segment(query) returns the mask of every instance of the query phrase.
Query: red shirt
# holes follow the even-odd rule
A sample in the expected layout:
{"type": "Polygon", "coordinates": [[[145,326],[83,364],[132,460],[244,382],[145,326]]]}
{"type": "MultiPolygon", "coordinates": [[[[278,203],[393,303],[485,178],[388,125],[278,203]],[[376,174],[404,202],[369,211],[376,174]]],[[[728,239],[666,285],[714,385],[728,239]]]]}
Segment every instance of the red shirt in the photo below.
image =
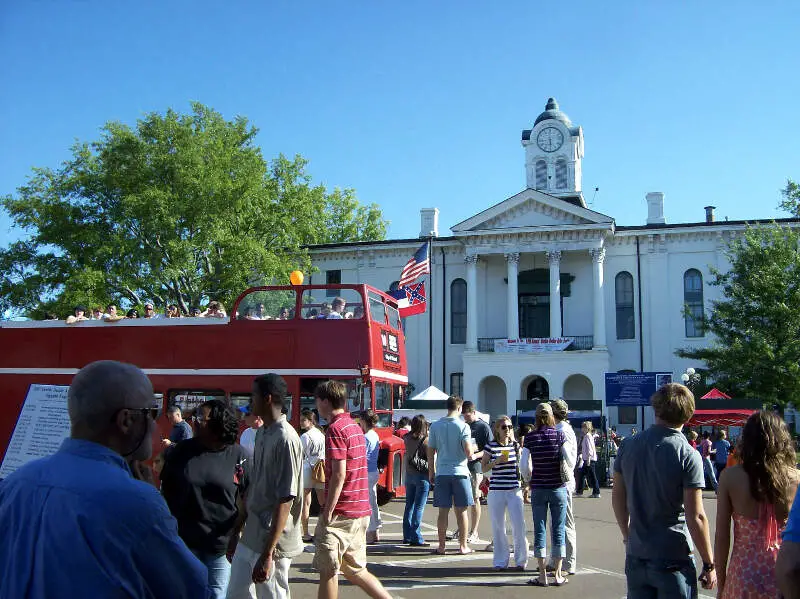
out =
{"type": "Polygon", "coordinates": [[[368,479],[365,436],[362,430],[346,412],[333,416],[328,427],[325,438],[325,446],[326,496],[332,470],[332,460],[346,460],[345,481],[337,503],[332,512],[346,518],[358,518],[370,515],[371,511],[368,489],[368,479]]]}
{"type": "Polygon", "coordinates": [[[402,438],[411,430],[404,428],[400,428],[394,432],[394,435],[402,438]]]}

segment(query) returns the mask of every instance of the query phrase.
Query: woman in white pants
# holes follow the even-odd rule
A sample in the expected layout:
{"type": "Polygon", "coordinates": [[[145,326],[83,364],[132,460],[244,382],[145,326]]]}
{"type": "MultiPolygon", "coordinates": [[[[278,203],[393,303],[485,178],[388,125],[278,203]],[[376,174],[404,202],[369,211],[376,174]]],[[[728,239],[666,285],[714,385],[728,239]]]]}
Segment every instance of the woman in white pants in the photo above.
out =
{"type": "Polygon", "coordinates": [[[489,491],[487,501],[492,525],[493,539],[493,565],[495,570],[504,570],[509,568],[510,557],[508,540],[506,534],[506,512],[510,515],[512,533],[514,541],[514,565],[511,570],[524,571],[527,565],[528,553],[522,494],[519,481],[519,469],[520,445],[514,440],[512,423],[508,416],[499,416],[495,423],[494,440],[485,446],[482,467],[484,473],[490,473],[489,491]]]}

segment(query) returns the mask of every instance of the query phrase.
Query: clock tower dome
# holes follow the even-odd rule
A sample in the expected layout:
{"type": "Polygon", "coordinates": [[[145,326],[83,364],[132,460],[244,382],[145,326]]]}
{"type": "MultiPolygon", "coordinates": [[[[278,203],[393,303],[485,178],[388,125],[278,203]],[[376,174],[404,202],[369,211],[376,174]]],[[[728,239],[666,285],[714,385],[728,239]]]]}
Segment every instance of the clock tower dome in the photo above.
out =
{"type": "Polygon", "coordinates": [[[586,207],[582,193],[581,180],[581,162],[584,152],[584,144],[582,127],[573,125],[567,115],[560,110],[555,98],[549,98],[544,111],[535,120],[533,128],[522,132],[522,144],[525,149],[525,162],[527,187],[538,190],[563,199],[579,206],[586,207]]]}

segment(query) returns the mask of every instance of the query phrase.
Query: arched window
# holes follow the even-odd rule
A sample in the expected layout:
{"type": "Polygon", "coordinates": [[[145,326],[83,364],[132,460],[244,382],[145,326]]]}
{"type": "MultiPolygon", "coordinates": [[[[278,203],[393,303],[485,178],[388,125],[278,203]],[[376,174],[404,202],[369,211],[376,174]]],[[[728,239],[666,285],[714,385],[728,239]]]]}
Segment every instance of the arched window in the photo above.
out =
{"type": "Polygon", "coordinates": [[[616,331],[617,339],[635,339],[634,293],[633,278],[631,274],[625,270],[616,275],[615,282],[616,318],[616,331]]]}
{"type": "Polygon", "coordinates": [[[684,309],[685,331],[686,337],[704,337],[704,332],[703,328],[704,312],[703,289],[703,280],[702,275],[698,269],[688,269],[684,275],[684,309]]]}
{"type": "Polygon", "coordinates": [[[556,188],[559,189],[567,189],[567,164],[565,159],[561,158],[556,162],[555,168],[556,188]]]}
{"type": "Polygon", "coordinates": [[[459,278],[452,281],[450,289],[450,309],[451,337],[450,342],[453,344],[465,344],[467,335],[467,285],[465,280],[459,278]]]}
{"type": "Polygon", "coordinates": [[[536,189],[547,189],[547,165],[544,160],[540,160],[536,162],[535,171],[536,189]]]}

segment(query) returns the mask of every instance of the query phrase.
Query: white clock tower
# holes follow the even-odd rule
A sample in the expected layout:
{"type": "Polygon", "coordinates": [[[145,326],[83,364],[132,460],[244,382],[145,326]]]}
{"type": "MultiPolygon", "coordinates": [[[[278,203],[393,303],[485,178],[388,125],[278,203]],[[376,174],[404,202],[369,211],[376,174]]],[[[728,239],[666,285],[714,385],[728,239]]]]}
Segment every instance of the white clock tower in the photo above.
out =
{"type": "Polygon", "coordinates": [[[545,192],[580,206],[587,207],[582,194],[581,179],[581,160],[584,154],[583,132],[581,126],[573,126],[567,115],[560,111],[558,104],[554,98],[549,98],[545,110],[535,120],[533,128],[522,132],[522,143],[526,153],[526,171],[527,187],[545,192]]]}

